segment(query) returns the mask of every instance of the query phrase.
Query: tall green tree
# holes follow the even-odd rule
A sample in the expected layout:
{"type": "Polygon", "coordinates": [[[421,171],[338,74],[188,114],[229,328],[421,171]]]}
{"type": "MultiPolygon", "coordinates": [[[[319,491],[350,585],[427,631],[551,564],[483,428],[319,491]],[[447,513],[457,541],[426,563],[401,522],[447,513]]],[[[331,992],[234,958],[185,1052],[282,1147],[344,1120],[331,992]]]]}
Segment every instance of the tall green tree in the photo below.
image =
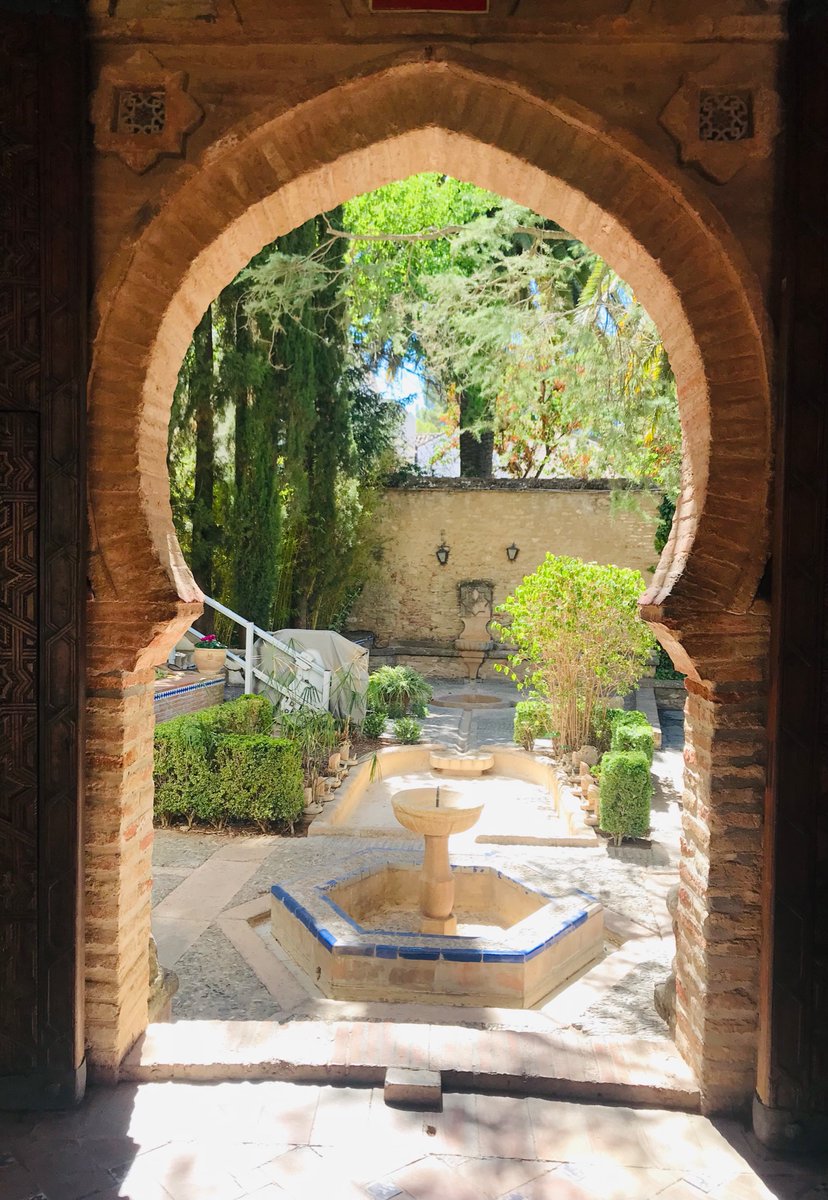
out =
{"type": "MultiPolygon", "coordinates": [[[[196,581],[207,595],[212,595],[214,590],[214,554],[217,531],[214,514],[215,492],[215,418],[213,333],[212,306],[208,307],[195,331],[192,344],[192,365],[189,382],[190,400],[195,428],[195,454],[193,496],[191,515],[192,541],[190,563],[196,581]]],[[[214,615],[212,608],[206,607],[197,625],[203,633],[213,633],[214,615]]]]}

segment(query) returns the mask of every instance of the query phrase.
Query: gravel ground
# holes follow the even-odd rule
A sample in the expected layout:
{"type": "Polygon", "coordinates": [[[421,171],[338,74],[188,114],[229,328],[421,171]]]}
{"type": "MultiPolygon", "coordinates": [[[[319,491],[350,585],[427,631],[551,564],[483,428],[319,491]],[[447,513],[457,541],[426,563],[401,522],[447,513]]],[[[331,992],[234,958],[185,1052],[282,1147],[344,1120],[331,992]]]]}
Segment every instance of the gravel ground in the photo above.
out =
{"type": "Polygon", "coordinates": [[[189,830],[179,829],[155,829],[153,855],[153,864],[154,868],[173,867],[199,867],[218,849],[232,839],[233,835],[223,832],[194,829],[189,830]]]}
{"type": "Polygon", "coordinates": [[[226,1020],[269,1020],[282,1014],[278,1004],[220,929],[213,924],[178,961],[175,970],[179,978],[179,990],[173,998],[173,1019],[226,1020]]]}
{"type": "MultiPolygon", "coordinates": [[[[165,872],[163,868],[156,865],[154,871],[152,891],[152,906],[154,907],[179,886],[183,881],[182,875],[165,872]]],[[[160,832],[156,831],[156,843],[160,832]]]]}

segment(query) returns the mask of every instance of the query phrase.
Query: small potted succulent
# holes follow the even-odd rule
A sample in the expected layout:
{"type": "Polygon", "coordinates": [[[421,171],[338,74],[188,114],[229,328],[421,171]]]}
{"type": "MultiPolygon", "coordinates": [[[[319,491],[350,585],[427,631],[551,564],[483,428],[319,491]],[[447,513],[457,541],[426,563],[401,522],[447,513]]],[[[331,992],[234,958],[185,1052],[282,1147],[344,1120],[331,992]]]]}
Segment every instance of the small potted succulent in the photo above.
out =
{"type": "Polygon", "coordinates": [[[196,668],[200,674],[216,674],[225,667],[226,647],[214,634],[209,634],[202,637],[194,649],[193,656],[196,668]]]}

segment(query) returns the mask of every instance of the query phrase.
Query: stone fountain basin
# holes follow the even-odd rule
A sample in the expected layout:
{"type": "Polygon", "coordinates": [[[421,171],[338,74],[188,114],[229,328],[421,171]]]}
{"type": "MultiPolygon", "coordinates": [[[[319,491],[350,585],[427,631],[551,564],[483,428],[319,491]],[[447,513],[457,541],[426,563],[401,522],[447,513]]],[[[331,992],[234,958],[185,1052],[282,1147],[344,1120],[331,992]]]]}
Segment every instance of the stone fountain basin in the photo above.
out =
{"type": "Polygon", "coordinates": [[[439,804],[437,804],[437,787],[427,787],[403,789],[391,798],[394,814],[403,827],[414,833],[431,837],[440,836],[445,837],[471,829],[477,822],[483,810],[483,804],[476,804],[460,791],[439,786],[439,804]]]}
{"type": "Polygon", "coordinates": [[[478,776],[492,769],[494,765],[494,755],[489,753],[458,754],[446,752],[432,751],[429,756],[429,762],[432,769],[443,771],[462,776],[478,776]]]}
{"type": "Polygon", "coordinates": [[[519,1008],[531,1007],[603,954],[603,913],[600,903],[580,891],[552,895],[520,876],[520,871],[507,873],[473,859],[462,859],[453,866],[457,885],[456,909],[461,931],[458,935],[422,934],[416,930],[420,865],[401,853],[363,856],[350,862],[351,870],[324,882],[312,879],[296,880],[271,888],[271,931],[282,948],[324,994],[330,999],[519,1008]]]}

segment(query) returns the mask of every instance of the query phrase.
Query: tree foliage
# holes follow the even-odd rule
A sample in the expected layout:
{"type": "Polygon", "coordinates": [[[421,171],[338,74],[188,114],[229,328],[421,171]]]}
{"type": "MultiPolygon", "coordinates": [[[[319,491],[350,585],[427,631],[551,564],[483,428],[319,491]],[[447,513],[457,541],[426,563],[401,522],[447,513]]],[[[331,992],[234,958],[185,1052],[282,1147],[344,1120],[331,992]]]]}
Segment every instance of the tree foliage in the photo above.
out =
{"type": "Polygon", "coordinates": [[[392,445],[400,415],[399,406],[371,388],[367,363],[354,352],[348,333],[343,292],[344,244],[327,236],[328,222],[341,220],[341,209],[307,222],[262,251],[218,297],[198,327],[180,374],[170,431],[169,456],[174,520],[186,554],[203,589],[264,628],[340,626],[376,560],[371,524],[381,466],[392,445]],[[205,458],[203,442],[211,448],[211,506],[203,483],[199,492],[199,454],[205,458]]]}
{"type": "Polygon", "coordinates": [[[373,517],[380,481],[392,467],[401,407],[376,382],[405,364],[418,373],[424,395],[422,435],[442,454],[459,447],[462,473],[487,475],[494,465],[517,477],[552,475],[626,477],[676,491],[680,446],[674,381],[657,330],[629,287],[600,259],[559,226],[512,202],[444,175],[426,174],[386,186],[309,221],[266,247],[215,300],[199,324],[178,379],[169,444],[172,507],[182,545],[204,590],[267,627],[338,625],[377,562],[373,517]]]}
{"type": "Polygon", "coordinates": [[[509,657],[510,672],[519,685],[548,700],[553,734],[563,749],[576,749],[588,742],[594,708],[608,696],[628,694],[642,674],[653,645],[653,638],[639,616],[637,602],[645,586],[639,571],[584,562],[574,557],[547,555],[543,563],[521,583],[499,608],[511,621],[493,625],[504,641],[516,647],[509,657]]]}
{"type": "Polygon", "coordinates": [[[649,481],[676,490],[680,443],[674,380],[657,330],[629,287],[600,259],[559,226],[512,202],[439,175],[416,176],[352,201],[345,209],[349,248],[347,293],[358,338],[375,360],[395,364],[408,359],[423,373],[431,402],[442,406],[456,446],[460,430],[493,439],[501,466],[514,476],[603,474],[649,481]]]}

